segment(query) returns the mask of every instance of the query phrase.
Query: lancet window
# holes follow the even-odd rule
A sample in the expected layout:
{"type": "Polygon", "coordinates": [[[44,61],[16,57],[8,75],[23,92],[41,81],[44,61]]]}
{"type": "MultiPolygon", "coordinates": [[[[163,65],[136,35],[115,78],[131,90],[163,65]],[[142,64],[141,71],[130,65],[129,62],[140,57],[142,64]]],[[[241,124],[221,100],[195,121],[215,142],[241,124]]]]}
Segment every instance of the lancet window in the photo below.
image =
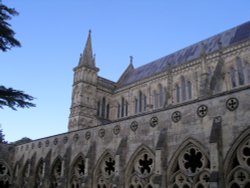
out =
{"type": "Polygon", "coordinates": [[[105,97],[101,98],[103,99],[97,101],[97,116],[102,118],[109,119],[110,107],[110,106],[105,97]]]}
{"type": "Polygon", "coordinates": [[[191,81],[188,81],[187,84],[187,90],[188,94],[187,92],[188,96],[188,99],[192,99],[192,85],[191,81]]]}
{"type": "Polygon", "coordinates": [[[241,60],[238,56],[236,59],[236,64],[238,76],[238,84],[240,85],[244,85],[245,79],[244,81],[244,77],[243,66],[241,60]]]}
{"type": "Polygon", "coordinates": [[[191,188],[195,187],[204,188],[208,188],[209,186],[210,170],[209,172],[210,166],[210,164],[208,158],[201,149],[200,149],[195,145],[191,143],[187,145],[186,145],[176,158],[174,157],[172,162],[172,166],[170,167],[169,178],[169,186],[175,188],[191,188]]]}
{"type": "Polygon", "coordinates": [[[186,99],[186,82],[184,77],[182,75],[181,80],[181,89],[182,101],[185,101],[186,99]]]}
{"type": "Polygon", "coordinates": [[[179,103],[180,101],[180,88],[178,84],[176,84],[176,102],[179,103]]]}
{"type": "Polygon", "coordinates": [[[159,84],[158,87],[157,92],[155,89],[153,93],[154,93],[154,107],[155,109],[160,108],[164,106],[164,101],[165,103],[164,98],[165,100],[164,95],[165,95],[164,90],[161,84],[159,84]]]}
{"type": "Polygon", "coordinates": [[[147,110],[147,98],[146,94],[145,94],[141,91],[139,91],[139,93],[138,97],[135,98],[135,113],[138,113],[143,112],[147,110]]]}
{"type": "Polygon", "coordinates": [[[128,101],[123,97],[121,97],[121,99],[119,103],[118,102],[117,116],[118,118],[123,117],[124,117],[128,116],[128,101]]]}

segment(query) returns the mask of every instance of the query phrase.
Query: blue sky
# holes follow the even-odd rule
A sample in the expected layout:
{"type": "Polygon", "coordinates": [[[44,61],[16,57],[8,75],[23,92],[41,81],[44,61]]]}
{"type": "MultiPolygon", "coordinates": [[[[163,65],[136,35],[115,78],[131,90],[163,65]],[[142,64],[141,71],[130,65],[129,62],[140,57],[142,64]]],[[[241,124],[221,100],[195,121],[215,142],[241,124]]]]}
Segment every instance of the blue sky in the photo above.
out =
{"type": "Polygon", "coordinates": [[[6,108],[0,110],[0,122],[7,141],[14,141],[24,137],[35,139],[66,132],[71,101],[73,73],[72,69],[78,64],[79,56],[82,52],[85,44],[89,29],[92,29],[92,43],[97,65],[100,69],[99,75],[116,82],[129,63],[129,56],[133,55],[135,68],[142,65],[223,31],[250,20],[249,10],[250,6],[249,0],[162,0],[45,0],[41,1],[35,0],[2,0],[2,2],[10,7],[14,7],[21,14],[11,20],[12,28],[16,31],[16,36],[22,44],[22,48],[14,48],[8,52],[0,52],[0,85],[22,90],[35,97],[36,108],[13,110],[6,108]]]}

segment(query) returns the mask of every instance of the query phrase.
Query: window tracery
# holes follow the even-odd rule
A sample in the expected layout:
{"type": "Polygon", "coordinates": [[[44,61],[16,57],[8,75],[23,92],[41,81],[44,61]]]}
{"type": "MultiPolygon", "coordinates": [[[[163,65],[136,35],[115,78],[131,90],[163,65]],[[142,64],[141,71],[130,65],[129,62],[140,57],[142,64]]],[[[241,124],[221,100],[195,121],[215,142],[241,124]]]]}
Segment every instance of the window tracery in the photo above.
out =
{"type": "Polygon", "coordinates": [[[171,167],[172,171],[169,177],[170,177],[170,183],[171,187],[176,188],[208,188],[209,186],[210,171],[209,173],[210,166],[209,161],[206,155],[198,147],[191,143],[184,147],[184,148],[180,153],[177,158],[175,162],[172,164],[175,164],[171,167]]]}
{"type": "Polygon", "coordinates": [[[130,188],[153,188],[152,177],[153,179],[154,173],[154,168],[155,162],[154,155],[149,151],[145,149],[142,149],[132,161],[131,165],[129,168],[127,176],[128,178],[127,183],[127,187],[130,188]]]}
{"type": "Polygon", "coordinates": [[[23,185],[25,188],[28,184],[28,180],[30,175],[30,163],[31,162],[27,161],[24,167],[23,172],[23,185]]]}
{"type": "Polygon", "coordinates": [[[71,188],[79,188],[84,181],[86,177],[86,167],[84,158],[81,156],[79,156],[76,160],[74,164],[73,165],[71,175],[72,173],[71,182],[71,188]]]}
{"type": "Polygon", "coordinates": [[[38,164],[36,172],[36,187],[40,187],[43,183],[44,176],[45,172],[45,161],[42,159],[41,159],[38,164]]]}
{"type": "Polygon", "coordinates": [[[0,187],[6,188],[9,187],[10,183],[11,183],[11,177],[10,172],[7,166],[4,162],[0,161],[0,187]]]}
{"type": "Polygon", "coordinates": [[[116,164],[114,157],[109,153],[107,152],[101,159],[97,166],[97,167],[95,175],[95,180],[94,180],[96,183],[95,187],[98,188],[111,188],[112,186],[112,178],[114,177],[116,164]]]}
{"type": "Polygon", "coordinates": [[[51,188],[55,188],[59,186],[61,182],[63,175],[63,162],[61,158],[57,158],[54,163],[53,167],[52,168],[52,172],[51,176],[52,176],[51,188]]]}
{"type": "Polygon", "coordinates": [[[250,186],[250,174],[249,169],[250,171],[250,136],[249,136],[245,139],[244,139],[236,149],[233,154],[230,160],[229,168],[228,172],[226,176],[226,186],[230,188],[246,188],[250,186]]]}

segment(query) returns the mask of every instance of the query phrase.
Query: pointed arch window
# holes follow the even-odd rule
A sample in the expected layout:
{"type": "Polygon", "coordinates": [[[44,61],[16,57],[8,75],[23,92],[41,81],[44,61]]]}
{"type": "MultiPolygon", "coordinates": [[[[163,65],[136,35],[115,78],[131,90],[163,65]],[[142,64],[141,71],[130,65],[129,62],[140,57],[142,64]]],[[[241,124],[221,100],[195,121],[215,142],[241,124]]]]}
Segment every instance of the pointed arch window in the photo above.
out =
{"type": "Polygon", "coordinates": [[[84,179],[86,175],[86,167],[84,158],[81,156],[79,156],[74,163],[73,166],[71,174],[72,175],[71,180],[71,188],[80,188],[80,186],[84,179]]]}
{"type": "Polygon", "coordinates": [[[185,101],[186,99],[186,82],[184,76],[182,76],[181,79],[181,87],[182,101],[185,101]]]}
{"type": "Polygon", "coordinates": [[[143,95],[141,91],[139,91],[139,112],[142,112],[143,99],[143,95]]]}
{"type": "Polygon", "coordinates": [[[208,67],[208,81],[210,82],[212,78],[213,73],[211,67],[208,67]]]}
{"type": "Polygon", "coordinates": [[[146,111],[147,109],[147,97],[144,93],[143,98],[143,110],[146,111]]]}
{"type": "Polygon", "coordinates": [[[178,84],[176,84],[176,102],[179,103],[180,101],[180,88],[178,84]]]}
{"type": "Polygon", "coordinates": [[[128,102],[126,100],[125,105],[125,116],[128,116],[128,102]]]}
{"type": "Polygon", "coordinates": [[[162,86],[160,83],[159,88],[159,105],[161,108],[164,104],[164,91],[162,86]]]}
{"type": "Polygon", "coordinates": [[[36,187],[37,187],[43,184],[43,181],[45,173],[45,161],[42,159],[40,159],[40,160],[37,167],[36,172],[36,178],[35,183],[36,181],[36,187]]]}
{"type": "Polygon", "coordinates": [[[189,80],[187,83],[188,95],[188,99],[191,99],[192,97],[192,84],[189,80]]]}
{"type": "Polygon", "coordinates": [[[135,98],[134,103],[135,107],[134,105],[134,111],[136,115],[138,112],[138,100],[139,99],[135,98]]]}
{"type": "Polygon", "coordinates": [[[146,148],[141,148],[134,156],[127,168],[125,177],[126,181],[126,187],[133,188],[150,188],[154,187],[154,185],[152,179],[154,178],[154,174],[155,158],[154,154],[146,148]]]}
{"type": "Polygon", "coordinates": [[[97,116],[99,117],[100,116],[101,102],[99,100],[97,103],[97,116]]]}
{"type": "Polygon", "coordinates": [[[232,88],[236,87],[236,83],[235,70],[232,66],[230,69],[230,76],[232,88]]]}
{"type": "Polygon", "coordinates": [[[102,100],[102,104],[101,117],[103,117],[104,119],[105,115],[105,111],[106,103],[106,99],[104,96],[102,100]]]}
{"type": "Polygon", "coordinates": [[[157,109],[159,107],[158,102],[158,95],[156,91],[155,89],[153,93],[154,93],[154,107],[157,109]]]}
{"type": "Polygon", "coordinates": [[[121,107],[120,103],[118,103],[117,108],[117,118],[120,118],[120,111],[121,107]]]}
{"type": "Polygon", "coordinates": [[[236,64],[238,76],[238,84],[240,85],[244,85],[245,80],[244,79],[244,75],[242,63],[240,58],[238,56],[236,59],[236,64]]]}
{"type": "Polygon", "coordinates": [[[106,119],[109,119],[110,107],[109,103],[108,105],[107,103],[106,110],[106,119]]]}
{"type": "Polygon", "coordinates": [[[122,97],[121,102],[122,107],[121,112],[121,117],[124,117],[125,104],[125,100],[124,97],[122,97]]]}
{"type": "Polygon", "coordinates": [[[107,152],[107,153],[103,155],[99,161],[96,167],[94,174],[94,188],[108,188],[112,187],[112,179],[114,176],[116,168],[116,162],[114,156],[107,152]]]}
{"type": "Polygon", "coordinates": [[[59,156],[55,161],[53,166],[52,167],[52,173],[51,175],[52,179],[51,183],[51,187],[54,188],[58,187],[59,183],[61,180],[63,176],[63,162],[61,158],[59,156]]]}

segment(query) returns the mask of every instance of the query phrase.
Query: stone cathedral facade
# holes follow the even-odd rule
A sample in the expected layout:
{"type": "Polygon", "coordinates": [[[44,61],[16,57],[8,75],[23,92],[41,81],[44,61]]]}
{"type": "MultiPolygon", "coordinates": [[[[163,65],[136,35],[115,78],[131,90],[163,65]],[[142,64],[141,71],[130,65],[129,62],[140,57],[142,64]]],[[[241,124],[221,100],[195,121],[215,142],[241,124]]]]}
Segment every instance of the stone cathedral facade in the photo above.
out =
{"type": "Polygon", "coordinates": [[[118,81],[114,82],[99,76],[92,50],[91,37],[90,32],[85,47],[74,72],[72,102],[67,133],[43,138],[24,144],[16,146],[1,144],[0,149],[0,187],[32,188],[177,188],[250,188],[250,21],[197,43],[137,68],[133,66],[132,60],[118,81]]]}

